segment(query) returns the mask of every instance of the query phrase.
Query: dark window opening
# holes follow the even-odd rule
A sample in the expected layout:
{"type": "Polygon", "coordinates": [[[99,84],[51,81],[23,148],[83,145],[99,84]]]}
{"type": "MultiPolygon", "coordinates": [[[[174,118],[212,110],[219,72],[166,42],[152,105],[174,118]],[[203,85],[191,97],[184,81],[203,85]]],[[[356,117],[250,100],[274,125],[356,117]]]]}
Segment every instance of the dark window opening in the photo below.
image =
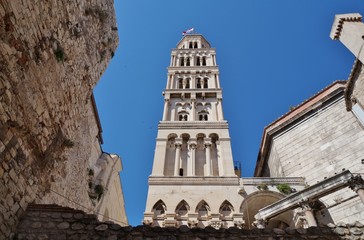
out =
{"type": "Polygon", "coordinates": [[[178,81],[178,88],[181,89],[183,88],[183,81],[184,80],[180,79],[178,81]]]}
{"type": "Polygon", "coordinates": [[[190,58],[187,58],[186,61],[186,66],[190,66],[190,58]]]}
{"type": "Polygon", "coordinates": [[[200,57],[197,57],[196,60],[196,66],[200,66],[200,57]]]}
{"type": "Polygon", "coordinates": [[[204,88],[208,88],[208,79],[204,79],[204,88]]]}
{"type": "Polygon", "coordinates": [[[179,176],[183,176],[183,168],[180,168],[179,171],[179,176]]]}
{"type": "Polygon", "coordinates": [[[190,88],[190,83],[189,79],[187,79],[185,88],[188,89],[190,88]]]}
{"type": "Polygon", "coordinates": [[[201,88],[201,80],[199,79],[197,79],[197,88],[201,88]]]}
{"type": "Polygon", "coordinates": [[[184,66],[184,58],[182,56],[180,59],[180,66],[184,66]]]}
{"type": "Polygon", "coordinates": [[[194,43],[194,48],[198,48],[197,42],[194,43]]]}
{"type": "Polygon", "coordinates": [[[206,66],[206,57],[203,57],[202,60],[202,65],[205,66],[206,66]]]}
{"type": "Polygon", "coordinates": [[[192,48],[192,42],[189,43],[189,48],[192,48]]]}

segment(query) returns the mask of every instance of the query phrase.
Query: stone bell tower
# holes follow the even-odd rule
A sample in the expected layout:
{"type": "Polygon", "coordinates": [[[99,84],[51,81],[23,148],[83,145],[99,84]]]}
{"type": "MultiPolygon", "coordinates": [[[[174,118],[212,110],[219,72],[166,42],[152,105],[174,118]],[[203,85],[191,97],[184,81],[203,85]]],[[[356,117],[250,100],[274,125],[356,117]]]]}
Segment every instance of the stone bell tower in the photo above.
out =
{"type": "Polygon", "coordinates": [[[186,225],[203,227],[209,225],[218,225],[217,227],[233,225],[235,211],[233,207],[239,199],[231,193],[235,193],[240,179],[235,175],[227,120],[224,120],[222,104],[222,91],[219,78],[219,70],[216,60],[216,51],[201,34],[187,34],[181,39],[176,48],[172,50],[166,88],[164,92],[164,106],[163,117],[158,126],[158,132],[152,173],[149,178],[149,188],[143,224],[149,224],[153,226],[173,226],[186,225]]]}

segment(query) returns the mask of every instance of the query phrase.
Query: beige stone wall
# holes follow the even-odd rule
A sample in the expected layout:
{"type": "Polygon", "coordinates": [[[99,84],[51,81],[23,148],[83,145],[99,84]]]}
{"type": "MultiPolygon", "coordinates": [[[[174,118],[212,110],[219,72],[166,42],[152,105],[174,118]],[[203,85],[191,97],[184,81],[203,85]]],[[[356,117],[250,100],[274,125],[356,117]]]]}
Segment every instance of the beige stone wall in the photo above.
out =
{"type": "Polygon", "coordinates": [[[364,68],[363,64],[359,62],[358,65],[360,65],[358,70],[359,70],[355,75],[355,76],[353,80],[354,81],[354,85],[352,93],[351,98],[355,98],[359,104],[363,107],[364,107],[364,68]]]}
{"type": "MultiPolygon", "coordinates": [[[[349,170],[353,173],[364,173],[364,165],[360,162],[364,155],[364,131],[355,117],[352,112],[347,112],[345,108],[345,102],[342,96],[337,101],[323,108],[317,109],[310,115],[293,124],[290,128],[273,137],[270,154],[268,158],[268,163],[263,171],[264,175],[277,176],[300,176],[305,177],[308,184],[312,185],[324,179],[342,171],[344,168],[349,170]]],[[[342,221],[347,222],[359,220],[364,221],[364,206],[357,197],[353,199],[346,201],[345,200],[356,195],[351,189],[344,189],[326,197],[320,199],[330,212],[332,219],[336,222],[342,221]]]]}
{"type": "Polygon", "coordinates": [[[99,1],[93,0],[69,1],[34,1],[6,0],[0,2],[0,197],[0,235],[8,237],[29,202],[50,202],[80,208],[78,204],[91,207],[87,192],[87,169],[101,153],[97,143],[97,129],[95,117],[91,107],[91,98],[92,90],[112,57],[118,43],[117,31],[112,0],[99,1]],[[59,195],[67,196],[68,200],[59,195]]]}

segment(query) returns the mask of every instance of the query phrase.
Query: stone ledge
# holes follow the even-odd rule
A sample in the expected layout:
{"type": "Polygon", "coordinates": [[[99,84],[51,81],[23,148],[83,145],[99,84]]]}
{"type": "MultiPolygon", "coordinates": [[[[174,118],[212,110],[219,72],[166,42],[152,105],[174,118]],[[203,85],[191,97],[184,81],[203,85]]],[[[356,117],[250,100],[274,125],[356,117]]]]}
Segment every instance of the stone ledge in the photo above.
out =
{"type": "Polygon", "coordinates": [[[149,185],[210,185],[235,186],[239,186],[239,178],[237,177],[158,177],[150,176],[148,181],[149,185]]]}

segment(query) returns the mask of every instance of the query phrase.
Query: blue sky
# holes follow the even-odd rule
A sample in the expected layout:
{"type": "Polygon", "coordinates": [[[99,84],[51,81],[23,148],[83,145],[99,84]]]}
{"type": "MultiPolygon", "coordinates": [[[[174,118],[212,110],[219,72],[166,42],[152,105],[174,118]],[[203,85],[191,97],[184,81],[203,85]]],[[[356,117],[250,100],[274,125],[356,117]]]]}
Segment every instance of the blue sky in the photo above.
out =
{"type": "Polygon", "coordinates": [[[347,80],[355,57],[340,43],[329,38],[332,23],[335,14],[358,12],[363,14],[364,2],[357,0],[192,0],[177,1],[171,0],[115,0],[115,4],[120,42],[114,57],[95,90],[96,100],[102,124],[104,141],[103,150],[110,153],[116,153],[121,157],[124,169],[121,174],[122,183],[128,219],[131,225],[139,225],[142,220],[147,195],[148,177],[151,173],[158,122],[162,119],[163,101],[162,92],[165,86],[171,50],[182,37],[181,32],[191,27],[203,35],[217,51],[217,63],[220,69],[220,79],[223,90],[223,103],[225,119],[229,122],[234,161],[241,161],[243,178],[252,176],[264,127],[288,111],[291,106],[296,106],[336,80],[347,80]]]}

